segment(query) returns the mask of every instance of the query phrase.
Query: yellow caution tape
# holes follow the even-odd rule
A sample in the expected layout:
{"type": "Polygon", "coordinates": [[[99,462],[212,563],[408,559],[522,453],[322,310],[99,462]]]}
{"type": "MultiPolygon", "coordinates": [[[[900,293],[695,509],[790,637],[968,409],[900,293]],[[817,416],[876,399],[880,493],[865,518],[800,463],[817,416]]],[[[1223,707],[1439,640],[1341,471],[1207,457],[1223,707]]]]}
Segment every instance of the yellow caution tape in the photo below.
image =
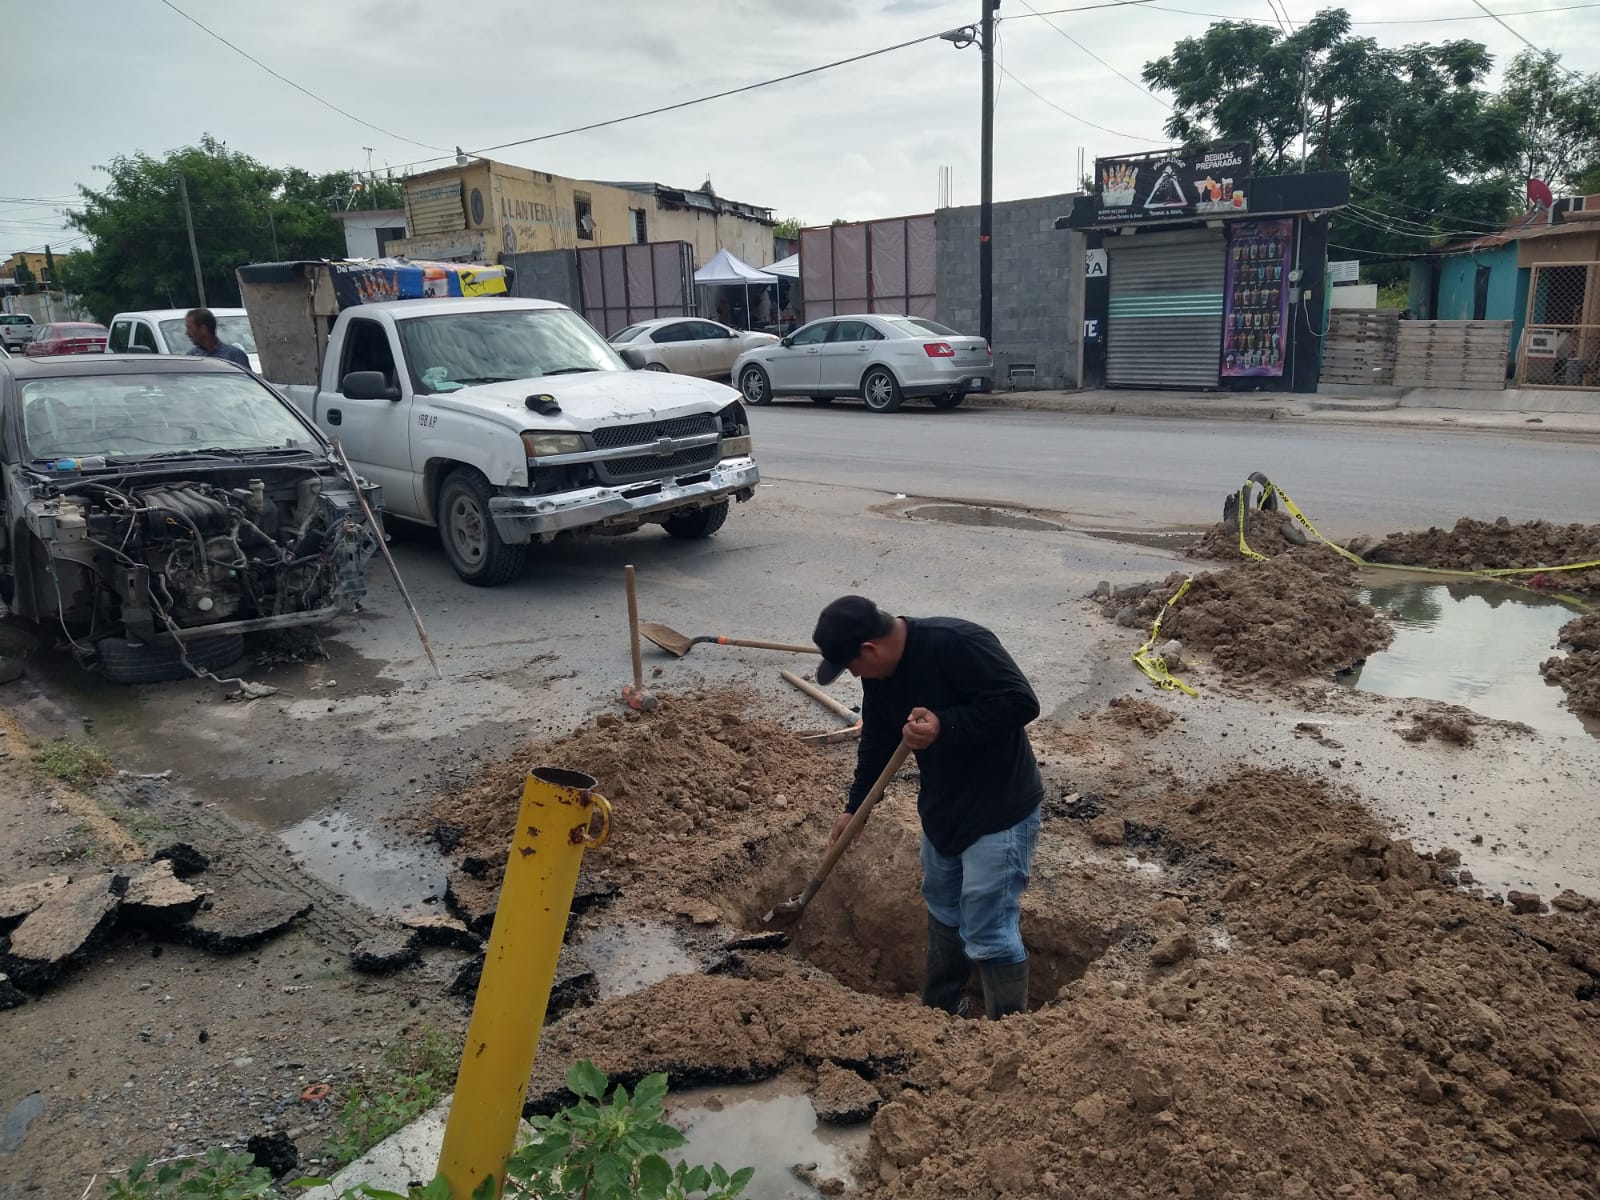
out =
{"type": "Polygon", "coordinates": [[[1166,690],[1179,690],[1191,696],[1198,696],[1197,691],[1181,679],[1171,674],[1163,658],[1152,650],[1159,636],[1163,620],[1167,612],[1184,596],[1193,581],[1190,576],[1169,599],[1154,620],[1149,637],[1132,655],[1132,660],[1139,669],[1159,687],[1166,690]]]}

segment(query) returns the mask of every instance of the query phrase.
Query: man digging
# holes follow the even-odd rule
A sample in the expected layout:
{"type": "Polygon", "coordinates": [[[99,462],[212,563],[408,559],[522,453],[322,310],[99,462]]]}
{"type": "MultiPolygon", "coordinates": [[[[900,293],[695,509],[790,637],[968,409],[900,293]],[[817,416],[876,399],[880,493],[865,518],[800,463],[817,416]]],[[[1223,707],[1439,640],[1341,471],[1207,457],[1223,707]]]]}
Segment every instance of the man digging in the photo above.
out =
{"type": "Polygon", "coordinates": [[[902,738],[913,748],[920,771],[918,810],[922,828],[922,892],[929,912],[928,947],[923,1003],[959,1015],[973,963],[979,968],[987,1015],[993,1020],[1027,1008],[1028,956],[1020,934],[1020,897],[1028,882],[1039,829],[1043,784],[1025,729],[1039,714],[1039,703],[1028,681],[991,631],[961,618],[896,618],[862,596],[843,596],[823,609],[812,636],[824,659],[816,678],[826,686],[846,670],[863,681],[862,730],[855,773],[845,811],[834,823],[829,845],[839,838],[902,738]]]}

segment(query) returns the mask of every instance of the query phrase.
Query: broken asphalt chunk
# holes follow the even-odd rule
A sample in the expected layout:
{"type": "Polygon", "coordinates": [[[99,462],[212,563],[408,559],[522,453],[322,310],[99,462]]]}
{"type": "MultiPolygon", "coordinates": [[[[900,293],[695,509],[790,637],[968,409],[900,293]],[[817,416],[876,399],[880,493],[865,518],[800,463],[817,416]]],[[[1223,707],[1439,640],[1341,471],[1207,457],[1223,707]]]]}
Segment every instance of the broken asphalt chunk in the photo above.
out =
{"type": "Polygon", "coordinates": [[[352,950],[349,957],[352,969],[365,974],[389,974],[421,961],[414,934],[410,931],[387,930],[368,939],[352,950]]]}
{"type": "Polygon", "coordinates": [[[0,960],[0,964],[22,988],[34,991],[45,987],[69,963],[109,929],[120,900],[112,889],[113,875],[105,873],[73,881],[50,895],[19,924],[11,935],[9,950],[0,960]]]}
{"type": "Polygon", "coordinates": [[[159,849],[151,856],[152,861],[169,860],[173,863],[173,873],[182,880],[205,871],[210,865],[210,858],[190,844],[180,842],[159,849]]]}
{"type": "Polygon", "coordinates": [[[167,859],[160,859],[149,863],[134,864],[117,870],[117,877],[124,882],[120,919],[122,923],[146,927],[165,927],[181,923],[195,915],[205,897],[204,891],[176,877],[174,861],[167,859]]]}
{"type": "Polygon", "coordinates": [[[442,913],[429,913],[404,917],[401,923],[413,934],[419,945],[446,947],[472,951],[481,948],[481,939],[468,928],[465,923],[455,917],[442,913]]]}
{"type": "Polygon", "coordinates": [[[300,896],[270,888],[234,881],[216,895],[210,904],[181,927],[192,944],[209,951],[226,954],[236,953],[262,943],[284,930],[296,920],[312,911],[313,904],[300,896]]]}
{"type": "Polygon", "coordinates": [[[13,928],[42,904],[46,898],[59,892],[69,884],[70,876],[58,875],[38,881],[0,889],[0,932],[13,928]]]}

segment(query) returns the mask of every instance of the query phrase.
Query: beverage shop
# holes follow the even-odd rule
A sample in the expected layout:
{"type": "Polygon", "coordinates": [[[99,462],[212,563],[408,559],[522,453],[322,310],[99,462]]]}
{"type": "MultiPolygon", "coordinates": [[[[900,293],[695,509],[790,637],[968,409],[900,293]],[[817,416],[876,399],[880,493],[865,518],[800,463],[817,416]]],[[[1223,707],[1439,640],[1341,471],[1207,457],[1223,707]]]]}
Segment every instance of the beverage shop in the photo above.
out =
{"type": "Polygon", "coordinates": [[[1349,175],[1342,171],[1254,177],[1250,145],[1235,143],[1096,160],[1093,191],[1075,199],[1072,212],[1055,223],[1084,236],[1084,381],[1087,386],[1315,392],[1327,311],[1327,236],[1331,214],[1349,201],[1349,175]]]}

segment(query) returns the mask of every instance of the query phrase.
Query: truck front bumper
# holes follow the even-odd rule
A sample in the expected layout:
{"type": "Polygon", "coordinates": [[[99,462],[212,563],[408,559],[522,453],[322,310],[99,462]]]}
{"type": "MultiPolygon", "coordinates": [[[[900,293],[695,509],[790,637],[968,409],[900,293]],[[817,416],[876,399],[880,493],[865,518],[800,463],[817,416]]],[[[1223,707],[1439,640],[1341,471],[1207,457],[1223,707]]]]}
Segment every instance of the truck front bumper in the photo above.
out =
{"type": "Polygon", "coordinates": [[[652,481],[620,487],[599,487],[545,496],[525,495],[495,496],[489,500],[490,513],[500,538],[509,543],[524,543],[536,537],[579,528],[631,520],[647,521],[652,515],[663,515],[679,508],[701,508],[754,488],[761,476],[752,457],[724,459],[707,471],[672,481],[652,481]]]}

